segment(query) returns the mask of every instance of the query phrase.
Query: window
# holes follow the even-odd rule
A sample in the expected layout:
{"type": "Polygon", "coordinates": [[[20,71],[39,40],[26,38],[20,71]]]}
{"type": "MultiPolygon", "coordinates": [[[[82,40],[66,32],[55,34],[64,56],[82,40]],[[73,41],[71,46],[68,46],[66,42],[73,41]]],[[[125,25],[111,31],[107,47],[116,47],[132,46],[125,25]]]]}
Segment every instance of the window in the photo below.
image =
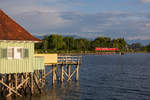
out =
{"type": "Polygon", "coordinates": [[[7,53],[8,60],[9,59],[13,59],[14,57],[14,48],[10,47],[9,46],[7,53]]]}
{"type": "Polygon", "coordinates": [[[7,54],[8,59],[19,59],[27,57],[27,52],[28,50],[21,47],[8,47],[7,54]]]}

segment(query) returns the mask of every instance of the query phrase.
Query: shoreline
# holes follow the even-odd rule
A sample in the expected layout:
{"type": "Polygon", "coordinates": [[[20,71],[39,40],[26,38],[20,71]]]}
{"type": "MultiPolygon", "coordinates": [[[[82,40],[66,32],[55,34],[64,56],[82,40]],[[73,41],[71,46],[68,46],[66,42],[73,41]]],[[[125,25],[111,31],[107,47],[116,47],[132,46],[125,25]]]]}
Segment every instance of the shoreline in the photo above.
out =
{"type": "Polygon", "coordinates": [[[136,54],[140,53],[149,54],[149,52],[90,52],[82,53],[84,52],[78,53],[80,52],[72,53],[73,52],[67,53],[59,53],[56,52],[52,53],[41,53],[44,54],[52,54],[65,55],[113,55],[117,54],[121,55],[128,54],[136,54]]]}

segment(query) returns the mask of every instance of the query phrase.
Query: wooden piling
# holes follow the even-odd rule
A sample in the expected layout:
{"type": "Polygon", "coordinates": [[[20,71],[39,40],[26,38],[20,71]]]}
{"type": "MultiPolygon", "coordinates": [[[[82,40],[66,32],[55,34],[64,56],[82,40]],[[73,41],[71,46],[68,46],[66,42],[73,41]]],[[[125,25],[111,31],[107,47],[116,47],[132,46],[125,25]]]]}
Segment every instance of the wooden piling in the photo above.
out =
{"type": "MultiPolygon", "coordinates": [[[[0,88],[1,94],[7,97],[14,96],[20,96],[28,94],[26,93],[31,93],[31,96],[34,93],[41,93],[42,89],[46,84],[46,77],[52,74],[52,84],[53,86],[57,86],[57,77],[58,79],[58,76],[61,83],[62,88],[64,84],[64,81],[71,81],[73,76],[75,76],[75,81],[78,81],[79,79],[79,64],[81,63],[75,60],[77,59],[73,60],[69,60],[71,59],[66,57],[65,59],[63,58],[62,62],[58,62],[57,64],[49,65],[53,68],[50,68],[50,72],[49,70],[46,74],[45,69],[45,68],[40,70],[36,70],[33,72],[17,73],[11,74],[13,73],[0,74],[0,84],[1,84],[0,88]],[[40,92],[35,92],[38,90],[40,92]]],[[[69,55],[68,57],[70,57],[69,55]]]]}
{"type": "Polygon", "coordinates": [[[71,66],[70,63],[67,67],[68,80],[68,81],[72,80],[69,78],[71,74],[71,66]]]}
{"type": "Polygon", "coordinates": [[[33,73],[31,71],[30,76],[30,83],[31,95],[34,93],[33,82],[33,73]]]}
{"type": "Polygon", "coordinates": [[[76,67],[76,74],[75,81],[78,81],[79,79],[79,64],[77,64],[76,67]]]}
{"type": "Polygon", "coordinates": [[[62,63],[60,70],[60,82],[63,83],[64,79],[64,67],[62,63]]]}
{"type": "Polygon", "coordinates": [[[57,66],[56,65],[52,65],[52,85],[56,84],[57,77],[56,72],[56,68],[57,66]]]}
{"type": "Polygon", "coordinates": [[[42,83],[41,88],[45,87],[46,83],[45,78],[45,73],[46,75],[45,70],[44,68],[42,71],[41,80],[42,78],[42,82],[41,85],[42,83]]]}
{"type": "MultiPolygon", "coordinates": [[[[11,74],[8,74],[8,86],[11,87],[12,86],[11,81],[11,74]]],[[[9,88],[8,92],[9,91],[8,93],[11,94],[11,90],[9,88]]]]}
{"type": "Polygon", "coordinates": [[[17,91],[18,79],[17,73],[14,74],[15,80],[15,90],[17,91]]]}

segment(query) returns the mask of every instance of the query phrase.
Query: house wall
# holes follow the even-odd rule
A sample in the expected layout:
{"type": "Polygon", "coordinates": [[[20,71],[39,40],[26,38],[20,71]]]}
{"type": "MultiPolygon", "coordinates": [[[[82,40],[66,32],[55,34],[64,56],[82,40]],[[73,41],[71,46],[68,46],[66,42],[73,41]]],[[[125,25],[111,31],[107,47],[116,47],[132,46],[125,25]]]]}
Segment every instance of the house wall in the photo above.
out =
{"type": "MultiPolygon", "coordinates": [[[[15,42],[11,41],[13,42],[0,42],[0,73],[19,73],[28,72],[32,72],[37,68],[36,66],[34,55],[34,43],[32,42],[15,42]],[[28,49],[28,57],[20,59],[8,59],[7,56],[7,48],[10,47],[22,47],[26,49],[28,49]]],[[[36,63],[38,59],[37,57],[36,61],[36,63]]],[[[38,63],[40,63],[39,61],[38,63]]],[[[44,64],[44,61],[43,62],[44,64]]]]}
{"type": "Polygon", "coordinates": [[[39,70],[44,69],[44,57],[42,56],[37,56],[39,57],[34,57],[33,62],[33,69],[35,70],[39,70]]]}

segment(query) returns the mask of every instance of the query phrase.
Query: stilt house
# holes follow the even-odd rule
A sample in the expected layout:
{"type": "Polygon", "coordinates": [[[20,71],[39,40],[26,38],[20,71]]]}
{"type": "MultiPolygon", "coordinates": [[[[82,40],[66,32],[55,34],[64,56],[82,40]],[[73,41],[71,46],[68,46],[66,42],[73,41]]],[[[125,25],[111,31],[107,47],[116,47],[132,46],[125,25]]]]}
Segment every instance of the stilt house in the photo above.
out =
{"type": "Polygon", "coordinates": [[[32,72],[35,70],[44,69],[44,57],[34,57],[34,44],[38,42],[40,42],[42,41],[34,37],[28,32],[18,24],[14,21],[1,10],[0,11],[0,73],[4,74],[13,73],[19,73],[32,72]]]}

